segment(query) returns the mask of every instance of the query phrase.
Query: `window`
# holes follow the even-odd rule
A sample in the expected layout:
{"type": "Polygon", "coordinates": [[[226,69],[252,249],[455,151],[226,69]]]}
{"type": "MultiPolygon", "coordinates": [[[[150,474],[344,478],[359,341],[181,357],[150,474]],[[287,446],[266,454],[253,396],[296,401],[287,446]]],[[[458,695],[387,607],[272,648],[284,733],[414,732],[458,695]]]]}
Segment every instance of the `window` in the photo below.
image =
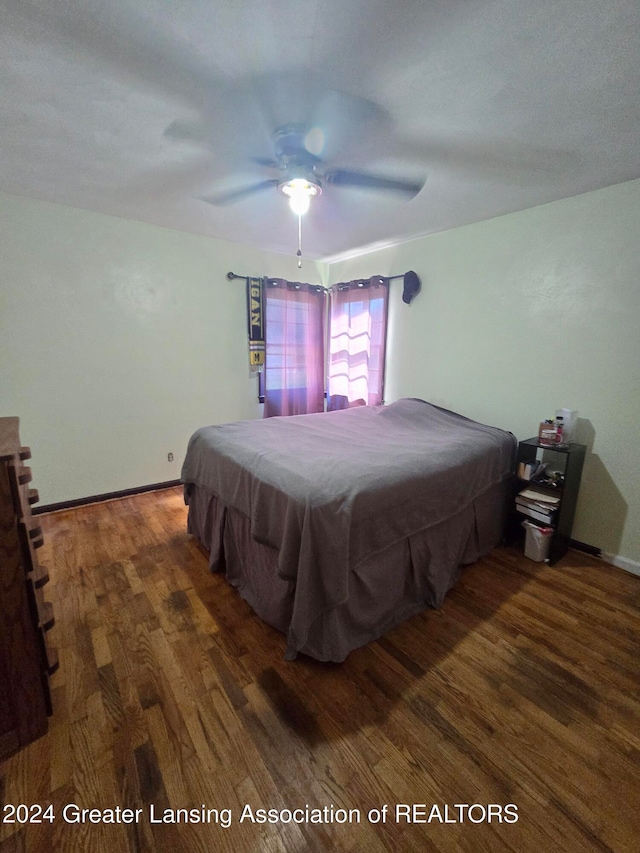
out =
{"type": "Polygon", "coordinates": [[[331,291],[329,334],[328,395],[328,410],[347,408],[356,405],[377,405],[383,402],[383,391],[386,337],[388,283],[375,276],[368,282],[356,282],[334,286],[331,291]]]}
{"type": "Polygon", "coordinates": [[[263,385],[265,400],[265,417],[320,412],[324,410],[324,316],[325,311],[324,288],[303,284],[293,284],[280,280],[269,280],[265,292],[266,315],[266,356],[263,385]]]}
{"type": "Polygon", "coordinates": [[[324,393],[326,384],[329,411],[360,405],[376,405],[382,402],[383,396],[388,290],[388,280],[375,277],[367,281],[358,281],[333,286],[329,292],[329,313],[328,364],[325,363],[325,289],[318,286],[269,279],[266,288],[266,358],[264,374],[261,378],[261,392],[264,396],[265,407],[264,416],[298,414],[324,411],[324,393]]]}

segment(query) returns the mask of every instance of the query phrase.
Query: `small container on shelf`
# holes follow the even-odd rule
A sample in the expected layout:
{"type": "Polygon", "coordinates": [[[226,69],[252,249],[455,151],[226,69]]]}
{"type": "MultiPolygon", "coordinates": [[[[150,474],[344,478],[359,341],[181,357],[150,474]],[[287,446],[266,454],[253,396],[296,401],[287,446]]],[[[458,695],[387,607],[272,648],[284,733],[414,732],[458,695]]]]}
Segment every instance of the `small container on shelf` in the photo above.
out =
{"type": "Polygon", "coordinates": [[[567,445],[575,441],[575,434],[577,426],[577,418],[578,414],[577,410],[572,410],[565,408],[556,410],[556,420],[560,417],[562,417],[563,427],[563,440],[566,446],[567,445]]]}
{"type": "Polygon", "coordinates": [[[563,441],[562,430],[554,420],[550,419],[540,422],[538,434],[538,442],[541,447],[556,447],[561,446],[563,441]]]}

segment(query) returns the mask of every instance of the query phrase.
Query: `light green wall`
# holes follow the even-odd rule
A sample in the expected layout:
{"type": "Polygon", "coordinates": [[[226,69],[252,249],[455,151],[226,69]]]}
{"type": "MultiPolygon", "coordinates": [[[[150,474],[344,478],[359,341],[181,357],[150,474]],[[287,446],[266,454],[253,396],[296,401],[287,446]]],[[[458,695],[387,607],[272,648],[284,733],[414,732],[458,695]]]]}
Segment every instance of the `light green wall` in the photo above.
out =
{"type": "Polygon", "coordinates": [[[635,454],[640,445],[640,181],[634,181],[388,248],[330,266],[330,283],[378,274],[391,275],[414,269],[422,279],[422,290],[409,307],[401,301],[402,281],[392,283],[386,395],[387,402],[405,396],[416,396],[514,432],[519,439],[535,435],[540,418],[552,417],[558,407],[577,409],[580,417],[577,439],[589,446],[573,537],[636,562],[640,560],[640,478],[635,454]]]}
{"type": "MultiPolygon", "coordinates": [[[[35,480],[45,504],[177,478],[188,437],[199,425],[259,416],[255,380],[247,373],[244,294],[241,282],[226,282],[227,270],[300,278],[294,258],[100,215],[0,194],[0,415],[20,415],[23,441],[33,447],[35,480]]],[[[640,489],[634,452],[640,445],[640,186],[639,180],[414,241],[331,265],[305,263],[304,279],[328,282],[416,269],[424,286],[410,307],[401,302],[402,282],[392,284],[386,399],[417,396],[513,431],[520,439],[534,434],[540,418],[552,416],[558,406],[579,409],[579,439],[590,445],[574,532],[576,539],[640,562],[640,489]]]]}
{"type": "MultiPolygon", "coordinates": [[[[32,447],[34,479],[43,505],[178,478],[189,434],[202,425],[258,416],[257,379],[248,373],[244,284],[225,280],[227,271],[299,278],[295,259],[241,246],[51,204],[0,194],[0,416],[19,415],[22,441],[32,447]],[[174,463],[167,462],[167,453],[174,453],[174,463]]],[[[320,271],[309,261],[303,269],[309,281],[320,281],[320,271]]]]}

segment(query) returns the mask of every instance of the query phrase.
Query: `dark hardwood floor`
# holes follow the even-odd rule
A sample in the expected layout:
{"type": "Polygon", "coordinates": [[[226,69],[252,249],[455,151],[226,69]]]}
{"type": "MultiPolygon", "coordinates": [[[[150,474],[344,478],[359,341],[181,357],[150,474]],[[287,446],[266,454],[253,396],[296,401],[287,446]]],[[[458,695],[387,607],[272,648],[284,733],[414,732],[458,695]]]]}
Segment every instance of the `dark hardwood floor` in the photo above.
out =
{"type": "Polygon", "coordinates": [[[640,578],[573,551],[554,568],[530,562],[515,550],[501,549],[466,570],[440,611],[425,611],[336,666],[305,659],[284,662],[285,638],[258,620],[224,578],[210,574],[197,544],[186,534],[186,513],[179,488],[42,516],[46,544],[41,552],[52,576],[46,592],[57,614],[53,634],[61,664],[52,680],[54,711],[48,734],[0,765],[2,816],[20,820],[0,825],[0,853],[63,851],[102,853],[132,851],[441,851],[539,853],[550,851],[634,851],[640,849],[640,578]],[[288,811],[309,806],[309,820],[287,822],[288,811]],[[169,823],[163,817],[201,817],[203,806],[208,821],[169,823]],[[278,822],[257,822],[260,809],[277,811],[278,822]],[[80,809],[96,811],[75,822],[80,809]]]}

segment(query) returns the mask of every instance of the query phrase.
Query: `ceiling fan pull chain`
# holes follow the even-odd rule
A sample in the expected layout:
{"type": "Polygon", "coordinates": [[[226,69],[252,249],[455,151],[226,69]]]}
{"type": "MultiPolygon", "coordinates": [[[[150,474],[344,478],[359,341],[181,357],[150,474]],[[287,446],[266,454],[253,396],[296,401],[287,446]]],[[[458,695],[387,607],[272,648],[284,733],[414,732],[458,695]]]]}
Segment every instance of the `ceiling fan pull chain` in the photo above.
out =
{"type": "Polygon", "coordinates": [[[301,239],[301,228],[302,216],[300,213],[298,216],[298,247],[297,254],[298,260],[297,265],[299,269],[302,267],[302,262],[301,239]]]}

